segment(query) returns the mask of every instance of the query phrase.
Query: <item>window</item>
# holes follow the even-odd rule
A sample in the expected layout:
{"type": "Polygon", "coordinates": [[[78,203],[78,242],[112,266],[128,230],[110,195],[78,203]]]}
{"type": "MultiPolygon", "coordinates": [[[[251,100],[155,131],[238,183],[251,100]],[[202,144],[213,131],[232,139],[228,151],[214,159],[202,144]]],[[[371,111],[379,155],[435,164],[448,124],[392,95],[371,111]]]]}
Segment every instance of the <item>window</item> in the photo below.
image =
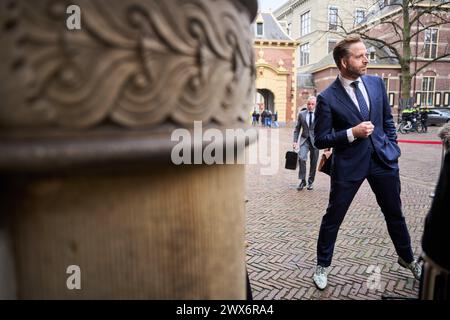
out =
{"type": "Polygon", "coordinates": [[[395,98],[395,93],[389,93],[388,96],[389,104],[392,108],[394,106],[395,98]]]}
{"type": "Polygon", "coordinates": [[[444,107],[448,107],[450,104],[450,92],[444,92],[443,105],[444,107]]]}
{"type": "Polygon", "coordinates": [[[306,65],[309,64],[309,57],[310,49],[310,45],[311,44],[307,43],[300,46],[300,66],[306,65]]]}
{"type": "Polygon", "coordinates": [[[359,24],[363,22],[365,17],[365,11],[361,9],[357,9],[355,15],[355,24],[359,24]]]}
{"type": "Polygon", "coordinates": [[[434,105],[436,106],[440,106],[441,104],[441,92],[435,92],[435,99],[434,103],[435,101],[434,105]]]}
{"type": "Polygon", "coordinates": [[[329,30],[337,30],[338,22],[338,8],[336,7],[330,7],[329,10],[329,18],[328,16],[329,24],[329,30]]]}
{"type": "Polygon", "coordinates": [[[425,30],[424,47],[424,57],[434,59],[437,55],[438,29],[434,28],[429,29],[425,30]]]}
{"type": "Polygon", "coordinates": [[[288,23],[287,26],[286,31],[289,36],[291,36],[291,23],[288,23]]]}
{"type": "Polygon", "coordinates": [[[423,92],[421,99],[422,105],[431,106],[433,105],[434,97],[435,77],[424,77],[422,81],[422,94],[423,92]]]}
{"type": "Polygon", "coordinates": [[[376,51],[375,47],[370,47],[367,49],[366,56],[369,61],[375,61],[376,59],[376,51]]]}
{"type": "Polygon", "coordinates": [[[332,52],[335,47],[337,44],[337,40],[328,40],[328,53],[332,52]]]}
{"type": "Polygon", "coordinates": [[[255,25],[257,26],[256,30],[257,34],[257,36],[263,36],[264,32],[263,31],[263,23],[261,22],[259,22],[255,25]]]}
{"type": "Polygon", "coordinates": [[[310,33],[310,11],[308,11],[300,16],[301,36],[303,36],[309,33],[310,33]]]}
{"type": "Polygon", "coordinates": [[[378,0],[378,5],[380,9],[383,9],[384,7],[389,5],[389,3],[390,5],[389,0],[378,0]]]}

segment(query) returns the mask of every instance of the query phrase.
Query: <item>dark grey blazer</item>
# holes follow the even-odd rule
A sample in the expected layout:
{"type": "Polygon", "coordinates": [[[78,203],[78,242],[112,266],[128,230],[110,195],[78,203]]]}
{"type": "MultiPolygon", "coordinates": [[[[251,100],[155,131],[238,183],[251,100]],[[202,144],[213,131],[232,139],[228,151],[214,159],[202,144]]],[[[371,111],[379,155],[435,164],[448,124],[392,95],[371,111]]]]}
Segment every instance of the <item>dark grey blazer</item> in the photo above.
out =
{"type": "Polygon", "coordinates": [[[299,146],[300,146],[310,137],[312,143],[314,146],[314,140],[315,136],[314,133],[315,121],[315,117],[311,127],[310,129],[308,126],[307,120],[309,116],[308,111],[309,110],[304,110],[300,112],[299,112],[296,126],[294,132],[294,142],[297,142],[301,128],[303,128],[300,138],[299,146]]]}

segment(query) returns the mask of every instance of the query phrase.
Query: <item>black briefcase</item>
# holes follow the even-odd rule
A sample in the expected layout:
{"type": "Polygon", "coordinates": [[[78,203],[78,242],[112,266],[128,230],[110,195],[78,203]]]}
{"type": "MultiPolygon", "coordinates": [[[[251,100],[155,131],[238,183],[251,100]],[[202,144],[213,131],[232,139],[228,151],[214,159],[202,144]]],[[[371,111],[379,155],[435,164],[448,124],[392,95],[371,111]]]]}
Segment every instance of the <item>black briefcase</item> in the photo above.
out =
{"type": "Polygon", "coordinates": [[[288,169],[292,170],[296,170],[298,161],[298,153],[294,151],[287,151],[285,157],[286,161],[285,162],[285,168],[288,169]]]}

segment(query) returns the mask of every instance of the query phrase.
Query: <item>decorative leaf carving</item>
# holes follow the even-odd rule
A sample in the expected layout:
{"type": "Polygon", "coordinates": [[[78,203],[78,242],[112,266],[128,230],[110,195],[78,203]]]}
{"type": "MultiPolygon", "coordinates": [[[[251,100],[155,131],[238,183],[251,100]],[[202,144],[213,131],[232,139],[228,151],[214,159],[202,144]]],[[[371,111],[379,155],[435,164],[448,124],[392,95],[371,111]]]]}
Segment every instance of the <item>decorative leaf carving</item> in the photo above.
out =
{"type": "MultiPolygon", "coordinates": [[[[18,0],[20,29],[15,36],[22,38],[27,79],[22,104],[13,106],[7,103],[4,107],[10,110],[0,112],[0,124],[8,124],[10,115],[16,112],[14,125],[27,125],[33,123],[71,127],[91,127],[110,120],[127,127],[150,127],[158,125],[170,119],[183,126],[190,126],[195,119],[207,122],[216,121],[222,124],[230,124],[247,119],[252,100],[255,72],[249,16],[238,1],[228,0],[86,0],[70,1],[58,0],[46,1],[18,0]],[[72,32],[66,28],[66,6],[76,4],[81,8],[82,30],[72,32]],[[25,116],[17,116],[19,108],[25,116]]],[[[11,72],[9,81],[24,81],[23,73],[11,72]]],[[[7,52],[16,52],[14,47],[7,52]]]]}

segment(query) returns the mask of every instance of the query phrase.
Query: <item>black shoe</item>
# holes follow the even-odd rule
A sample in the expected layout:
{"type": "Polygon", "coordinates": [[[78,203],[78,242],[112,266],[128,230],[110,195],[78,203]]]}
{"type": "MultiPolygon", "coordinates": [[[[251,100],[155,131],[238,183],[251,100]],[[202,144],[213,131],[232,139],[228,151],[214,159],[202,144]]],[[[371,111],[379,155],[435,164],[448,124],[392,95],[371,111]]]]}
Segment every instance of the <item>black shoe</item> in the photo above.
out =
{"type": "Polygon", "coordinates": [[[312,184],[308,184],[307,189],[308,190],[313,190],[313,184],[311,183],[312,184]]]}
{"type": "Polygon", "coordinates": [[[403,267],[409,269],[412,273],[414,277],[416,280],[420,280],[421,278],[422,269],[419,263],[415,260],[414,260],[410,263],[406,263],[400,256],[398,259],[398,263],[403,267]]]}
{"type": "Polygon", "coordinates": [[[302,189],[306,186],[306,182],[305,181],[301,181],[297,188],[298,191],[304,190],[302,189]]]}

